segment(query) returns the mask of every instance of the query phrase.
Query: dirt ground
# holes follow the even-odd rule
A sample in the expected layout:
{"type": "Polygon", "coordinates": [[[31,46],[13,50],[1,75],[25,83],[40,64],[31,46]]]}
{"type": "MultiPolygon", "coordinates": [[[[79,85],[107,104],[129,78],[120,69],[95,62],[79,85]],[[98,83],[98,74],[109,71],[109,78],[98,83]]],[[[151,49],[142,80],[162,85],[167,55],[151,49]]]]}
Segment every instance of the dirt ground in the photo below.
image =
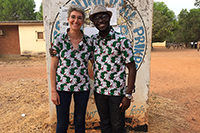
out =
{"type": "MultiPolygon", "coordinates": [[[[168,49],[157,47],[155,47],[151,54],[151,73],[150,82],[149,105],[149,133],[200,133],[200,81],[199,83],[200,74],[198,70],[200,69],[200,52],[197,52],[196,49],[168,49]]],[[[30,57],[29,59],[24,57],[19,59],[10,59],[0,58],[0,121],[0,133],[29,133],[33,132],[38,133],[48,133],[55,132],[56,123],[49,123],[49,106],[47,81],[46,58],[36,58],[30,57]]],[[[91,130],[86,132],[96,133],[96,130],[91,130]]],[[[73,130],[69,131],[73,133],[73,130]]]]}

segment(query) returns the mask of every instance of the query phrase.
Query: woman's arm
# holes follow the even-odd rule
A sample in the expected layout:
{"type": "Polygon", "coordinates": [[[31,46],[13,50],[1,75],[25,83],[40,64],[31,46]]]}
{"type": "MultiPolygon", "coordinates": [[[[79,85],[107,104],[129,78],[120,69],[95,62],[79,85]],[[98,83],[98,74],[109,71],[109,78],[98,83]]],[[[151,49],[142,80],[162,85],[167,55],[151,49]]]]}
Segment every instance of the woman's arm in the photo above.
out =
{"type": "Polygon", "coordinates": [[[51,98],[52,102],[56,105],[59,105],[60,103],[60,98],[56,90],[56,73],[59,60],[59,58],[57,57],[52,57],[51,60],[50,76],[51,86],[51,98]]]}

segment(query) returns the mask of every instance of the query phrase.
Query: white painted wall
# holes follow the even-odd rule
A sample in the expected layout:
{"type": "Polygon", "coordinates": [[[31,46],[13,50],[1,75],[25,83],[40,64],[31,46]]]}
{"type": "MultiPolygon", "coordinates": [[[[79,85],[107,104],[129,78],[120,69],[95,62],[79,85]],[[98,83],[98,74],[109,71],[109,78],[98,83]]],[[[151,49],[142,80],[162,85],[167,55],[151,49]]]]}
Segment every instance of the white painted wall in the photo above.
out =
{"type": "Polygon", "coordinates": [[[155,47],[165,47],[166,45],[166,41],[162,42],[156,42],[152,44],[154,48],[155,47]]]}
{"type": "Polygon", "coordinates": [[[44,26],[42,25],[19,25],[19,33],[20,47],[21,55],[25,55],[28,54],[33,55],[37,55],[39,53],[46,53],[46,48],[45,37],[45,33],[44,35],[44,39],[37,39],[37,32],[44,32],[44,26]]]}

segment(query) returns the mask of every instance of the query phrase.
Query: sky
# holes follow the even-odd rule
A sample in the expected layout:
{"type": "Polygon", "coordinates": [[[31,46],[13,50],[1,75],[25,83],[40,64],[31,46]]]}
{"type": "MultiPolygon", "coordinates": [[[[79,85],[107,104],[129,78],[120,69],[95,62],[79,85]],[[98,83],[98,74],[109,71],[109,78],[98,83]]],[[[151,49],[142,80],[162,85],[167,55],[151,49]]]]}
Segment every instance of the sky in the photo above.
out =
{"type": "MultiPolygon", "coordinates": [[[[186,8],[189,12],[189,10],[197,7],[194,6],[195,0],[153,0],[156,2],[164,2],[170,10],[174,11],[175,15],[178,16],[178,15],[181,11],[181,10],[186,8]]],[[[39,10],[40,5],[42,1],[43,0],[34,0],[36,4],[36,6],[35,11],[38,12],[39,10]]]]}
{"type": "Polygon", "coordinates": [[[154,2],[164,2],[170,10],[174,11],[175,15],[178,16],[182,9],[186,9],[185,8],[189,11],[191,9],[196,8],[198,7],[194,6],[195,0],[154,0],[154,2]]]}
{"type": "Polygon", "coordinates": [[[39,10],[39,8],[41,4],[42,0],[34,0],[36,5],[35,12],[38,12],[39,10]]]}

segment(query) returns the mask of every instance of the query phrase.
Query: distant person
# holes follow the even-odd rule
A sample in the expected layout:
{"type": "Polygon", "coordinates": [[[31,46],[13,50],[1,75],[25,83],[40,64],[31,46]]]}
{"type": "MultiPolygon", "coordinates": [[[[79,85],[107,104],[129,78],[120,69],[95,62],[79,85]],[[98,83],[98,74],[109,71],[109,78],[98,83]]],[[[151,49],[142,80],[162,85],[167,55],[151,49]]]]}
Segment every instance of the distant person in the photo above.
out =
{"type": "Polygon", "coordinates": [[[86,109],[89,97],[90,89],[88,70],[88,61],[92,56],[92,47],[90,44],[90,38],[81,31],[81,28],[84,23],[85,14],[83,8],[78,5],[72,4],[68,10],[67,19],[69,23],[70,27],[66,32],[57,34],[54,38],[53,45],[51,50],[55,50],[53,55],[52,53],[50,74],[51,86],[51,98],[52,102],[56,105],[57,119],[57,124],[56,133],[66,133],[68,128],[69,122],[69,115],[71,99],[73,94],[74,102],[75,106],[74,107],[74,119],[75,133],[85,133],[85,119],[86,109]]]}
{"type": "Polygon", "coordinates": [[[200,38],[197,43],[197,50],[199,53],[200,45],[200,38]]]}
{"type": "Polygon", "coordinates": [[[194,42],[191,42],[191,48],[193,48],[194,42]]]}
{"type": "Polygon", "coordinates": [[[196,41],[194,47],[197,48],[197,43],[196,41]]]}
{"type": "Polygon", "coordinates": [[[99,30],[99,33],[91,36],[92,41],[94,46],[94,58],[95,56],[94,63],[94,92],[95,100],[97,108],[100,118],[101,132],[104,133],[125,133],[125,112],[129,107],[131,103],[132,95],[134,88],[136,73],[136,69],[135,65],[133,49],[132,48],[131,43],[126,37],[121,34],[117,32],[110,26],[110,22],[112,14],[112,12],[107,10],[103,5],[95,5],[92,13],[89,17],[93,23],[95,27],[99,30]],[[126,66],[129,70],[128,79],[128,85],[126,88],[126,66]]]}

